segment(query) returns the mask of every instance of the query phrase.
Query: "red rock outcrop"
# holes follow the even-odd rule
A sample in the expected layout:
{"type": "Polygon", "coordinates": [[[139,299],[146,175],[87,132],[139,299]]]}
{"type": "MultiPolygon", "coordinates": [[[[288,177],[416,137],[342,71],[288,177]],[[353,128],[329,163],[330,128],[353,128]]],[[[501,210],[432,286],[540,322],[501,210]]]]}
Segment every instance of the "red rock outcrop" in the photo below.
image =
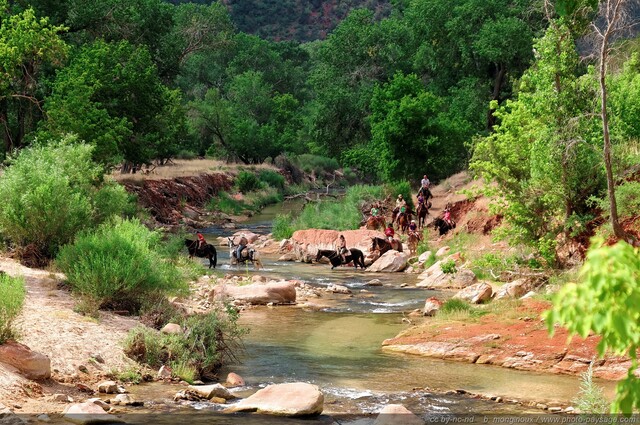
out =
{"type": "Polygon", "coordinates": [[[186,215],[199,209],[205,206],[207,202],[221,191],[227,191],[231,189],[233,182],[230,176],[224,174],[216,173],[214,174],[203,174],[196,176],[181,177],[173,179],[149,180],[142,182],[124,182],[123,184],[127,191],[137,195],[139,204],[148,209],[155,220],[162,224],[177,225],[184,221],[186,215]]]}

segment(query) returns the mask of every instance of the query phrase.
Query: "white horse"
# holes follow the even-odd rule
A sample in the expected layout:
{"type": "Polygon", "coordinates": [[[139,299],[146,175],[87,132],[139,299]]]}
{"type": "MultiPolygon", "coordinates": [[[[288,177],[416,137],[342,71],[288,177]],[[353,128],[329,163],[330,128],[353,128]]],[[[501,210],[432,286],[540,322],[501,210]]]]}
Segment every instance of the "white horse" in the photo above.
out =
{"type": "Polygon", "coordinates": [[[254,264],[258,268],[262,268],[263,266],[261,261],[259,252],[255,249],[246,245],[240,253],[240,258],[237,257],[237,247],[239,246],[234,243],[234,239],[231,237],[227,237],[228,241],[228,245],[230,249],[230,265],[238,265],[249,261],[254,264]]]}

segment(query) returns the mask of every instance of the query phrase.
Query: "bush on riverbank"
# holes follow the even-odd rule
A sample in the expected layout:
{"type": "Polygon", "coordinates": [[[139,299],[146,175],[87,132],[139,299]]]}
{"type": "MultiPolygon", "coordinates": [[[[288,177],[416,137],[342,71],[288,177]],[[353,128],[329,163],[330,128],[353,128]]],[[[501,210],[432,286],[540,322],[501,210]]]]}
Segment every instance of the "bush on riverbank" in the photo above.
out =
{"type": "Polygon", "coordinates": [[[186,331],[179,334],[164,334],[152,329],[142,326],[131,330],[125,342],[125,353],[133,359],[154,368],[167,364],[172,368],[175,375],[189,382],[202,378],[213,378],[216,370],[222,365],[224,361],[234,359],[237,351],[240,347],[240,338],[248,331],[238,326],[237,321],[239,314],[234,308],[227,306],[223,312],[214,310],[205,314],[189,316],[181,315],[173,318],[171,322],[179,324],[186,331]]]}
{"type": "Polygon", "coordinates": [[[105,184],[102,180],[103,169],[92,162],[93,147],[78,142],[75,137],[69,137],[46,146],[38,145],[22,150],[0,177],[0,232],[7,241],[18,247],[29,247],[28,252],[32,252],[34,258],[50,258],[55,255],[59,247],[71,241],[79,231],[91,228],[115,214],[120,214],[125,210],[130,210],[130,199],[124,188],[114,183],[105,184]]]}
{"type": "Polygon", "coordinates": [[[160,250],[162,243],[159,233],[149,230],[137,220],[115,219],[102,225],[96,231],[79,234],[74,243],[64,246],[57,257],[56,263],[66,275],[72,291],[84,302],[83,309],[88,313],[95,313],[98,308],[114,308],[136,312],[147,298],[155,293],[172,293],[188,289],[185,280],[176,266],[160,250]]]}
{"type": "Polygon", "coordinates": [[[9,339],[15,338],[15,333],[12,325],[15,318],[21,311],[25,296],[24,280],[21,278],[15,278],[0,272],[0,345],[9,339]]]}

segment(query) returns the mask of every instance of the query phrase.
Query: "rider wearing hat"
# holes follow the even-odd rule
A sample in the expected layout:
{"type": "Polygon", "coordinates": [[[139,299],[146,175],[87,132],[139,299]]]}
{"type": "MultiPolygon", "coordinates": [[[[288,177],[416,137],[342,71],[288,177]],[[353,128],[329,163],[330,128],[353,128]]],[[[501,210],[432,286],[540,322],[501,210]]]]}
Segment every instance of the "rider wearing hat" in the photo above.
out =
{"type": "Polygon", "coordinates": [[[417,225],[415,220],[411,220],[411,222],[409,226],[409,230],[410,232],[415,233],[417,230],[417,225]]]}
{"type": "Polygon", "coordinates": [[[400,215],[405,213],[407,204],[406,202],[403,198],[401,194],[399,194],[397,199],[396,202],[396,206],[393,212],[396,216],[396,218],[400,215]]]}

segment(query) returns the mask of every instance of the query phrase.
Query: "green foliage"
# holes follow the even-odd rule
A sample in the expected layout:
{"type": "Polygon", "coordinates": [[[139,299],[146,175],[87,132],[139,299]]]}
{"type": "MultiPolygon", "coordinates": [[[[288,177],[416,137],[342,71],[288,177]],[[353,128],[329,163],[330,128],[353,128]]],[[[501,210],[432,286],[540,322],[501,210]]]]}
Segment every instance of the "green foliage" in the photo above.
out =
{"type": "Polygon", "coordinates": [[[239,191],[246,194],[247,193],[256,190],[260,187],[260,182],[258,178],[254,173],[247,171],[240,171],[236,178],[235,183],[239,191]]]}
{"type": "Polygon", "coordinates": [[[269,205],[275,204],[279,203],[283,201],[283,197],[281,193],[276,189],[271,187],[267,187],[267,188],[255,191],[250,193],[245,197],[245,201],[249,209],[255,211],[259,211],[265,207],[269,205]]]}
{"type": "Polygon", "coordinates": [[[322,176],[326,174],[330,174],[337,170],[340,166],[336,159],[319,155],[307,154],[303,154],[295,157],[293,162],[306,173],[318,176],[322,176]]]}
{"type": "Polygon", "coordinates": [[[258,179],[262,182],[280,191],[284,191],[286,182],[284,176],[276,171],[272,170],[264,169],[258,173],[258,179]]]}
{"type": "Polygon", "coordinates": [[[578,334],[585,339],[592,331],[602,337],[597,347],[600,357],[609,352],[618,355],[631,357],[631,364],[627,377],[618,383],[616,391],[616,398],[611,408],[612,412],[630,414],[640,407],[640,380],[634,374],[638,366],[637,351],[640,346],[640,288],[637,283],[640,278],[640,250],[624,242],[619,242],[612,246],[604,246],[602,240],[594,240],[580,273],[580,284],[569,283],[562,287],[555,297],[552,310],[546,313],[546,322],[550,333],[554,332],[556,323],[565,326],[571,334],[578,334]]]}
{"type": "Polygon", "coordinates": [[[447,314],[459,312],[468,312],[473,310],[473,306],[467,302],[460,299],[452,298],[445,301],[439,310],[437,314],[447,314]]]}
{"type": "Polygon", "coordinates": [[[5,238],[17,245],[24,246],[32,244],[44,255],[54,255],[59,246],[71,241],[78,231],[89,228],[103,221],[113,214],[118,214],[130,208],[129,198],[123,188],[114,183],[101,184],[102,169],[92,162],[92,149],[89,145],[77,144],[75,137],[67,137],[60,142],[56,142],[46,146],[35,146],[22,151],[0,178],[0,197],[3,201],[0,205],[0,230],[5,238]]]}
{"type": "Polygon", "coordinates": [[[610,410],[610,404],[604,396],[603,389],[593,382],[593,362],[591,362],[587,370],[581,374],[580,390],[575,400],[573,401],[576,408],[581,412],[585,414],[607,414],[610,410]]]}
{"type": "Polygon", "coordinates": [[[4,273],[0,272],[0,344],[4,343],[7,339],[15,338],[15,333],[12,325],[15,318],[21,311],[24,301],[26,292],[24,286],[24,280],[21,278],[14,278],[4,273]]]}
{"type": "Polygon", "coordinates": [[[176,293],[186,290],[186,283],[176,266],[158,252],[161,241],[159,233],[149,230],[137,220],[115,219],[102,225],[94,232],[86,232],[78,235],[74,243],[62,247],[55,262],[66,275],[72,291],[82,298],[93,301],[96,306],[102,308],[108,307],[126,309],[136,313],[145,299],[154,294],[161,293],[176,293]]]}
{"type": "MultiPolygon", "coordinates": [[[[616,187],[616,192],[615,194],[619,217],[622,219],[636,217],[640,208],[640,182],[632,181],[627,181],[616,187]]],[[[602,210],[605,217],[608,217],[609,213],[609,202],[608,198],[602,198],[592,197],[590,200],[594,206],[602,210]]]]}
{"type": "Polygon", "coordinates": [[[523,75],[517,100],[508,101],[500,108],[494,102],[495,114],[500,123],[489,137],[476,139],[470,168],[488,181],[497,181],[502,197],[500,207],[506,222],[504,230],[511,241],[538,246],[549,263],[553,264],[552,241],[573,213],[585,215],[588,209],[587,200],[590,195],[604,187],[604,177],[601,165],[599,138],[600,128],[592,112],[597,110],[593,100],[598,97],[589,78],[579,78],[579,60],[571,33],[565,26],[556,23],[534,44],[538,57],[536,63],[523,75]]]}
{"type": "Polygon", "coordinates": [[[453,274],[457,272],[456,264],[454,260],[449,260],[442,262],[440,265],[441,270],[446,274],[453,274]]]}
{"type": "Polygon", "coordinates": [[[212,378],[225,359],[233,359],[239,347],[240,338],[248,331],[237,325],[238,312],[230,306],[223,311],[213,310],[209,313],[187,316],[174,317],[173,322],[178,324],[188,331],[180,334],[163,334],[156,331],[142,326],[132,329],[129,333],[125,342],[125,353],[135,360],[153,367],[159,367],[164,364],[169,364],[177,375],[192,381],[198,378],[212,378]]]}
{"type": "Polygon", "coordinates": [[[276,216],[274,220],[273,219],[272,232],[273,236],[276,240],[287,239],[291,238],[294,232],[294,228],[292,226],[292,218],[290,214],[280,214],[276,216]]]}
{"type": "Polygon", "coordinates": [[[377,199],[381,199],[385,196],[391,196],[392,199],[396,199],[398,195],[402,195],[407,204],[410,209],[414,210],[415,208],[413,204],[413,192],[410,185],[409,181],[393,181],[395,182],[388,183],[384,185],[384,196],[377,199]]]}
{"type": "Polygon", "coordinates": [[[229,214],[236,215],[241,213],[245,208],[244,203],[233,198],[226,192],[223,191],[218,193],[217,197],[214,197],[210,199],[207,205],[207,209],[214,211],[220,211],[224,213],[229,214]]]}

